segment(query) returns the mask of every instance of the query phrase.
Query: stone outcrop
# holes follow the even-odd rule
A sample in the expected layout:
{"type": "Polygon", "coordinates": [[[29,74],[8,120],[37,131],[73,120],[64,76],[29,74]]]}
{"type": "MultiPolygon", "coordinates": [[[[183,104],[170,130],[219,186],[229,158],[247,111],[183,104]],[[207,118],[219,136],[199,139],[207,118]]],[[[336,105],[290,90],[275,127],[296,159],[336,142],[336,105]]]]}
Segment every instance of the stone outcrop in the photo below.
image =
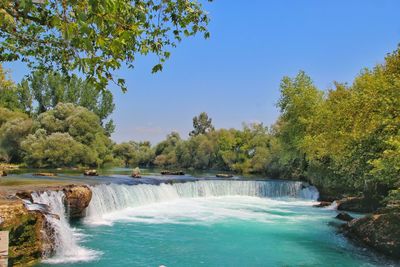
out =
{"type": "MultiPolygon", "coordinates": [[[[0,196],[0,230],[9,231],[9,257],[8,261],[11,266],[27,266],[35,264],[44,256],[50,256],[54,253],[55,247],[55,235],[53,227],[45,218],[50,216],[56,219],[61,219],[55,214],[51,214],[47,205],[43,204],[36,204],[41,207],[36,210],[28,210],[21,199],[24,199],[32,201],[31,190],[17,192],[15,195],[4,195],[0,196]]],[[[83,216],[86,208],[90,203],[92,196],[90,188],[84,185],[70,185],[70,186],[55,188],[52,190],[63,190],[65,197],[64,201],[69,218],[78,218],[83,216]]]]}
{"type": "Polygon", "coordinates": [[[70,186],[66,188],[64,188],[65,200],[64,199],[67,212],[68,213],[70,218],[80,218],[84,216],[85,214],[85,210],[88,206],[91,200],[92,196],[92,192],[89,188],[89,187],[84,185],[81,185],[77,186],[70,186]]]}
{"type": "Polygon", "coordinates": [[[379,208],[380,206],[379,202],[371,199],[371,200],[364,197],[347,197],[337,201],[338,206],[337,207],[338,210],[357,212],[366,213],[373,212],[379,208]]]}
{"type": "Polygon", "coordinates": [[[379,210],[373,214],[362,218],[352,220],[344,226],[344,233],[350,238],[366,245],[391,257],[400,258],[400,207],[393,207],[379,210]]]}
{"type": "Polygon", "coordinates": [[[89,170],[85,170],[84,173],[85,176],[98,176],[97,170],[93,169],[89,170]]]}
{"type": "Polygon", "coordinates": [[[32,191],[28,190],[24,191],[21,191],[16,193],[16,196],[20,198],[26,200],[30,200],[28,201],[33,202],[33,199],[31,195],[32,193],[32,191]]]}
{"type": "Polygon", "coordinates": [[[25,266],[33,264],[40,260],[43,255],[50,255],[54,249],[54,233],[52,229],[45,219],[45,215],[40,212],[27,210],[21,200],[0,200],[0,230],[9,231],[9,265],[14,266],[25,266]]]}
{"type": "Polygon", "coordinates": [[[345,212],[340,212],[335,218],[339,219],[340,220],[349,222],[350,221],[354,219],[352,216],[345,212]]]}
{"type": "Polygon", "coordinates": [[[133,169],[132,172],[131,177],[136,178],[141,178],[141,173],[139,168],[137,167],[133,169]]]}
{"type": "MultiPolygon", "coordinates": [[[[34,265],[44,257],[52,256],[55,251],[56,236],[55,231],[52,225],[47,219],[50,217],[59,220],[59,216],[55,214],[51,214],[49,207],[44,204],[36,204],[36,210],[27,209],[22,199],[27,200],[32,202],[31,194],[33,191],[29,189],[15,191],[3,191],[0,195],[0,231],[9,231],[9,256],[8,258],[9,266],[27,266],[34,265]]],[[[41,192],[45,190],[63,190],[65,197],[64,199],[67,212],[70,218],[77,218],[83,216],[86,208],[90,203],[92,196],[90,188],[84,185],[72,185],[68,186],[51,187],[34,190],[36,192],[41,192]]]]}
{"type": "Polygon", "coordinates": [[[316,185],[316,188],[317,186],[319,192],[319,196],[318,201],[325,202],[332,202],[337,200],[338,199],[342,198],[342,194],[339,190],[330,188],[327,188],[322,185],[316,185]]]}

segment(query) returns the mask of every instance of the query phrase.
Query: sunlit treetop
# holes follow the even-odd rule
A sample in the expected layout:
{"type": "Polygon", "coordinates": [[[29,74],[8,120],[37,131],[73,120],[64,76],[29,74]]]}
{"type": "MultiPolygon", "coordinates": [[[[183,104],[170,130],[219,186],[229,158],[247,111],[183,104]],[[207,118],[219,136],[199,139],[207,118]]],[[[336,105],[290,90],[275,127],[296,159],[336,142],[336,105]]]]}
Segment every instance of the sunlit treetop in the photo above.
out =
{"type": "Polygon", "coordinates": [[[116,77],[114,71],[124,65],[130,68],[134,67],[135,58],[140,55],[154,54],[159,58],[151,72],[161,71],[164,61],[170,57],[170,50],[184,37],[202,33],[205,38],[210,37],[206,27],[209,21],[208,15],[196,0],[70,0],[0,0],[0,62],[20,60],[27,63],[30,68],[52,70],[60,70],[66,74],[78,71],[84,74],[88,80],[96,84],[99,89],[103,89],[111,82],[115,83],[123,90],[127,90],[124,79],[116,77]]]}

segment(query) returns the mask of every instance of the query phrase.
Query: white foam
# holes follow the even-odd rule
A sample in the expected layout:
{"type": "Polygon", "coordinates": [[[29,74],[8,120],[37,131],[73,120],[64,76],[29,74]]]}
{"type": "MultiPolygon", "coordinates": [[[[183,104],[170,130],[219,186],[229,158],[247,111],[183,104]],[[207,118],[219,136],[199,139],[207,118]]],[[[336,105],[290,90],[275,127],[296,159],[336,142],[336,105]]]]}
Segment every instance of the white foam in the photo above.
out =
{"type": "MultiPolygon", "coordinates": [[[[93,194],[92,200],[87,210],[86,222],[93,225],[102,224],[110,224],[118,218],[120,220],[126,220],[149,221],[137,216],[126,215],[143,209],[147,210],[160,205],[155,205],[162,202],[161,206],[166,205],[165,209],[174,210],[174,205],[183,205],[180,210],[185,209],[189,215],[194,208],[189,205],[196,205],[204,200],[211,199],[215,202],[219,197],[226,196],[233,196],[252,197],[255,199],[269,199],[269,201],[273,201],[279,198],[296,199],[295,203],[303,205],[307,202],[307,205],[318,198],[318,192],[314,186],[305,186],[300,182],[252,181],[202,181],[172,184],[150,185],[143,184],[134,186],[110,184],[91,187],[93,194]],[[201,198],[204,199],[194,202],[190,200],[191,199],[201,198]],[[181,200],[186,198],[186,202],[181,200]]],[[[214,210],[212,216],[219,216],[224,213],[224,209],[214,210]]],[[[204,208],[204,206],[197,208],[204,208]]]]}
{"type": "MultiPolygon", "coordinates": [[[[265,222],[263,223],[280,222],[293,223],[300,220],[310,220],[318,218],[296,212],[298,207],[311,206],[318,197],[318,192],[314,186],[306,186],[300,182],[246,181],[199,181],[185,183],[153,185],[100,185],[92,187],[92,199],[88,208],[85,222],[91,225],[105,224],[110,225],[117,221],[126,222],[135,222],[155,224],[167,223],[182,224],[209,224],[216,223],[233,218],[241,220],[265,222]]],[[[45,262],[53,264],[91,261],[99,257],[101,253],[84,247],[80,244],[86,236],[70,226],[68,222],[63,201],[64,197],[63,192],[50,191],[40,194],[31,194],[35,203],[48,205],[51,213],[58,215],[60,220],[51,215],[45,215],[55,231],[56,245],[56,252],[54,257],[46,259],[45,262]]],[[[31,205],[30,208],[39,208],[40,206],[31,205]]]]}
{"type": "Polygon", "coordinates": [[[106,224],[104,225],[111,225],[115,222],[136,222],[152,224],[212,224],[221,222],[231,219],[250,221],[256,221],[266,223],[274,223],[279,220],[290,223],[302,220],[313,220],[318,218],[297,214],[294,210],[299,207],[310,206],[316,202],[304,201],[296,201],[288,199],[284,200],[275,200],[266,198],[243,196],[224,196],[220,197],[188,198],[181,198],[169,201],[155,203],[133,207],[130,207],[104,214],[100,217],[89,217],[85,222],[92,225],[106,224]]]}
{"type": "Polygon", "coordinates": [[[337,210],[338,205],[337,201],[333,201],[329,206],[324,207],[324,209],[331,210],[337,210]]]}
{"type": "Polygon", "coordinates": [[[55,255],[52,257],[44,260],[44,262],[53,263],[70,263],[84,261],[90,261],[95,259],[101,254],[98,252],[79,245],[79,241],[81,241],[84,236],[78,231],[70,226],[66,216],[63,200],[65,194],[61,191],[50,191],[39,194],[33,193],[32,196],[34,203],[44,204],[48,205],[51,213],[59,216],[59,219],[50,214],[46,215],[46,219],[51,225],[55,232],[55,255]]]}

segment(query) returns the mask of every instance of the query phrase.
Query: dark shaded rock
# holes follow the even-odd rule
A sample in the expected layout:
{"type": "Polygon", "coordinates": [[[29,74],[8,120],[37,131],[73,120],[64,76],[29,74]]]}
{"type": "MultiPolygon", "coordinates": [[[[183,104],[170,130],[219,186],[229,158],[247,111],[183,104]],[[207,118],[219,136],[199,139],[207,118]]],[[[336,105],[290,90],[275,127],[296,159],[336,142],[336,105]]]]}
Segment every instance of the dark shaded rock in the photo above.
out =
{"type": "Polygon", "coordinates": [[[71,186],[67,188],[64,189],[65,199],[64,199],[66,207],[67,212],[69,215],[70,219],[76,218],[80,218],[84,216],[85,214],[85,210],[88,206],[91,200],[92,196],[92,192],[89,187],[88,187],[84,185],[79,185],[81,186],[71,186]]]}
{"type": "Polygon", "coordinates": [[[16,195],[17,196],[22,199],[29,200],[31,202],[33,202],[32,195],[31,197],[32,192],[30,191],[19,191],[21,192],[17,192],[16,195]]]}
{"type": "Polygon", "coordinates": [[[344,232],[346,236],[363,244],[373,248],[389,256],[396,258],[400,258],[400,207],[396,207],[398,208],[383,209],[371,215],[361,218],[353,220],[344,226],[344,232]]]}
{"type": "Polygon", "coordinates": [[[231,178],[234,176],[230,174],[216,174],[216,177],[223,178],[231,178]]]}
{"type": "Polygon", "coordinates": [[[343,191],[336,188],[327,187],[323,184],[313,184],[318,188],[319,194],[318,201],[328,202],[332,202],[338,199],[342,198],[342,193],[343,191]]]}
{"type": "Polygon", "coordinates": [[[339,219],[340,220],[348,222],[354,219],[352,216],[345,212],[340,212],[335,218],[339,219]]]}
{"type": "Polygon", "coordinates": [[[85,176],[98,176],[97,170],[93,169],[89,170],[85,170],[84,173],[85,176]]]}
{"type": "Polygon", "coordinates": [[[332,203],[333,202],[324,201],[320,201],[320,203],[312,206],[315,207],[326,207],[331,205],[332,203]]]}
{"type": "Polygon", "coordinates": [[[184,175],[186,174],[182,171],[172,171],[164,170],[160,172],[162,176],[163,175],[184,175]]]}
{"type": "Polygon", "coordinates": [[[365,213],[372,212],[376,210],[380,207],[380,203],[376,200],[368,199],[364,197],[347,197],[337,201],[338,205],[337,209],[340,210],[358,212],[365,213]]]}

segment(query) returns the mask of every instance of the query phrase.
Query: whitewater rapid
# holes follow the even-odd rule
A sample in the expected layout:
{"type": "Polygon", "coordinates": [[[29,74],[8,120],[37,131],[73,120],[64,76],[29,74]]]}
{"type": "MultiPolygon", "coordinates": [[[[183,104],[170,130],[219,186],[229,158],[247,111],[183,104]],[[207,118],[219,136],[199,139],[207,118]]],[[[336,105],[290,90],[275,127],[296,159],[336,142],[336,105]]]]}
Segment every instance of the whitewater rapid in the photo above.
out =
{"type": "MultiPolygon", "coordinates": [[[[158,185],[144,184],[135,185],[103,184],[90,187],[92,194],[92,199],[86,210],[86,215],[83,222],[88,225],[111,225],[115,222],[136,222],[156,224],[169,223],[178,224],[182,223],[187,224],[211,223],[229,218],[265,222],[273,221],[280,218],[294,206],[301,208],[312,205],[319,195],[318,191],[315,187],[301,182],[281,181],[241,181],[204,180],[200,181],[170,184],[164,183],[158,185]]],[[[50,213],[45,216],[54,230],[55,237],[55,255],[45,260],[45,262],[54,264],[61,263],[70,263],[96,260],[102,253],[82,246],[84,235],[70,225],[64,203],[65,194],[61,191],[49,191],[41,193],[32,193],[32,199],[31,208],[35,208],[35,203],[48,205],[50,213]]],[[[308,220],[307,216],[292,216],[289,220],[308,220]]]]}
{"type": "Polygon", "coordinates": [[[65,194],[61,191],[48,191],[39,194],[37,193],[32,193],[31,195],[34,203],[47,205],[49,208],[49,214],[45,214],[47,222],[49,223],[54,231],[55,247],[55,256],[45,259],[44,262],[51,263],[69,263],[93,260],[99,256],[99,252],[86,248],[80,245],[79,244],[84,236],[76,229],[71,227],[68,220],[64,203],[65,194]]]}
{"type": "MultiPolygon", "coordinates": [[[[112,222],[120,219],[129,217],[133,220],[132,209],[138,211],[141,209],[151,209],[156,204],[160,204],[171,205],[165,209],[174,210],[181,210],[182,215],[186,214],[192,210],[197,210],[195,206],[191,209],[190,205],[196,205],[199,203],[198,198],[215,201],[222,197],[244,197],[261,199],[268,199],[269,203],[278,202],[279,205],[283,205],[289,199],[295,200],[299,204],[304,205],[304,201],[310,202],[318,199],[319,195],[318,190],[313,186],[306,185],[302,182],[280,181],[227,181],[219,180],[211,181],[201,181],[181,183],[153,185],[143,184],[133,186],[112,184],[108,185],[99,185],[91,187],[92,193],[92,199],[88,208],[87,207],[85,222],[92,224],[112,224],[112,222]],[[177,205],[187,202],[185,208],[173,209],[177,205]],[[190,201],[196,198],[196,202],[190,201]],[[286,201],[278,201],[283,199],[286,201]]],[[[219,210],[214,212],[216,216],[224,211],[219,210]]],[[[157,223],[157,220],[152,220],[151,223],[157,223]]]]}

